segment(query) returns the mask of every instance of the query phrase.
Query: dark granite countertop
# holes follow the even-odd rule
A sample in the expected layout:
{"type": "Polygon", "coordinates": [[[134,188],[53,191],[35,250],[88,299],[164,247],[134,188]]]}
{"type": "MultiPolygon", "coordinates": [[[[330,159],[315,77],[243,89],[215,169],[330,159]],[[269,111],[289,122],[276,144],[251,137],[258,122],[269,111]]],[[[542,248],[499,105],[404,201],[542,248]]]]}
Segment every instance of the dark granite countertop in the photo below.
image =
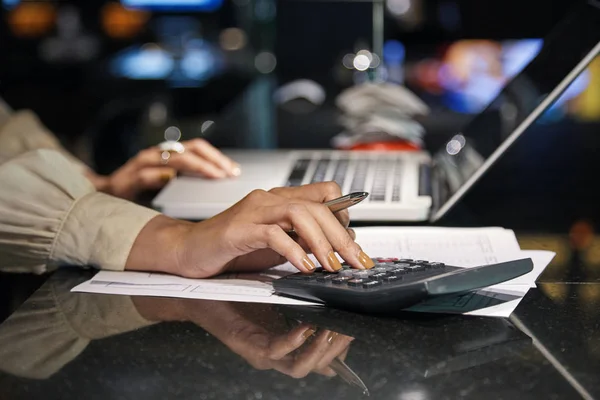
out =
{"type": "Polygon", "coordinates": [[[70,288],[92,276],[90,271],[66,270],[55,273],[0,326],[0,399],[164,399],[168,398],[201,399],[367,399],[363,389],[327,368],[338,355],[368,389],[368,398],[403,400],[452,399],[567,399],[600,397],[600,386],[594,376],[600,371],[600,285],[595,284],[593,250],[580,260],[574,260],[567,241],[559,237],[521,236],[522,246],[546,247],[558,252],[557,257],[509,319],[441,315],[411,314],[395,317],[374,317],[328,309],[176,299],[70,293],[70,288]],[[568,271],[576,271],[580,264],[579,280],[570,280],[568,271]],[[302,334],[309,329],[316,331],[305,342],[302,334]]]}

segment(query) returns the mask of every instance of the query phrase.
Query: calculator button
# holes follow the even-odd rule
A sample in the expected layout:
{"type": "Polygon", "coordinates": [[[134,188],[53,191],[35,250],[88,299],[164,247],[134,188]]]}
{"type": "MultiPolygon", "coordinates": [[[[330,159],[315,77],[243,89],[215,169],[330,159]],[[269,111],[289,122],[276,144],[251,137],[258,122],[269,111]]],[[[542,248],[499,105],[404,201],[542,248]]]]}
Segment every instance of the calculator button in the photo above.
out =
{"type": "Polygon", "coordinates": [[[318,276],[316,280],[319,282],[329,282],[337,276],[334,274],[327,274],[325,275],[318,276]]]}
{"type": "Polygon", "coordinates": [[[366,279],[371,275],[369,272],[365,271],[354,271],[353,274],[354,278],[361,279],[366,279]]]}
{"type": "Polygon", "coordinates": [[[353,270],[341,270],[337,275],[346,277],[350,277],[353,276],[354,272],[353,270]]]}
{"type": "Polygon", "coordinates": [[[407,263],[399,263],[395,264],[395,267],[398,268],[403,268],[411,266],[411,264],[407,263]]]}
{"type": "Polygon", "coordinates": [[[382,284],[380,281],[370,281],[362,284],[362,287],[368,289],[368,288],[372,288],[378,286],[382,284]]]}
{"type": "Polygon", "coordinates": [[[402,280],[402,276],[393,275],[389,275],[384,278],[384,281],[390,283],[400,281],[402,280]]]}
{"type": "Polygon", "coordinates": [[[370,270],[376,272],[374,273],[378,273],[387,272],[389,269],[387,267],[375,267],[370,270]]]}
{"type": "Polygon", "coordinates": [[[414,263],[417,264],[427,264],[430,263],[426,260],[415,260],[414,263]]]}
{"type": "Polygon", "coordinates": [[[351,278],[347,276],[343,276],[345,277],[339,277],[333,278],[331,282],[334,284],[343,284],[351,280],[351,278]]]}
{"type": "Polygon", "coordinates": [[[378,273],[376,274],[371,275],[370,279],[382,280],[389,275],[386,273],[378,273]]]}
{"type": "Polygon", "coordinates": [[[409,272],[413,272],[420,271],[426,269],[422,266],[418,265],[412,265],[414,266],[405,267],[404,269],[409,272]]]}
{"type": "Polygon", "coordinates": [[[305,275],[301,274],[294,274],[286,276],[286,279],[295,280],[304,280],[305,275]]]}
{"type": "Polygon", "coordinates": [[[444,263],[438,262],[432,262],[431,265],[433,268],[442,268],[446,265],[444,263]]]}
{"type": "Polygon", "coordinates": [[[347,281],[348,285],[354,287],[359,286],[366,282],[364,279],[360,279],[356,278],[355,279],[351,279],[347,281]]]}
{"type": "Polygon", "coordinates": [[[413,262],[413,259],[399,259],[401,260],[397,260],[396,263],[409,263],[413,262]]]}
{"type": "Polygon", "coordinates": [[[403,275],[407,273],[407,271],[405,269],[401,268],[396,268],[398,269],[391,270],[390,273],[396,275],[403,275]]]}

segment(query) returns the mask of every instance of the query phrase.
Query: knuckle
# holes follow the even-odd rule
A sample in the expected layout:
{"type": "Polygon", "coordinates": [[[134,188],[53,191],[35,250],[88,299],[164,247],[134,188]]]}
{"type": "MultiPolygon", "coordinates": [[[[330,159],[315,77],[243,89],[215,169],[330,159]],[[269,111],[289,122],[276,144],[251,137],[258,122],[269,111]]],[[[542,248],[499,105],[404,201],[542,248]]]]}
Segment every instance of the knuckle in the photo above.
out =
{"type": "Polygon", "coordinates": [[[264,190],[260,189],[256,189],[252,191],[246,196],[247,198],[248,199],[252,201],[257,201],[264,198],[266,193],[264,190]]]}
{"type": "Polygon", "coordinates": [[[334,181],[330,181],[328,182],[324,182],[323,185],[324,191],[328,194],[337,195],[335,196],[341,195],[341,187],[334,181]]]}
{"type": "Polygon", "coordinates": [[[274,225],[269,225],[264,228],[264,234],[266,237],[268,241],[269,241],[278,236],[281,230],[278,226],[274,225]]]}

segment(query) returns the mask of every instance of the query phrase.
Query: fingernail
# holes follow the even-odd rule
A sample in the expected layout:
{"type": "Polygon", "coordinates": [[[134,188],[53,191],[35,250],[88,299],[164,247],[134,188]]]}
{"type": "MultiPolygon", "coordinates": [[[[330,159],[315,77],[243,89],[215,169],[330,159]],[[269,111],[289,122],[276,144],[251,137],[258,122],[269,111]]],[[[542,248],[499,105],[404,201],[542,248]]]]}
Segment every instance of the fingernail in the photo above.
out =
{"type": "Polygon", "coordinates": [[[336,271],[337,271],[343,268],[340,262],[333,251],[328,254],[328,260],[330,267],[336,271]]]}
{"type": "Polygon", "coordinates": [[[170,180],[175,176],[175,172],[173,171],[171,172],[165,172],[161,174],[161,180],[165,181],[169,181],[170,180]]]}
{"type": "Polygon", "coordinates": [[[305,257],[305,258],[302,259],[302,263],[303,265],[307,270],[312,271],[316,269],[315,265],[310,259],[305,257]]]}
{"type": "Polygon", "coordinates": [[[329,344],[333,344],[333,343],[336,339],[338,337],[338,333],[336,332],[331,332],[328,334],[327,341],[329,344]]]}
{"type": "Polygon", "coordinates": [[[374,263],[372,259],[366,254],[361,250],[359,253],[358,258],[360,263],[367,269],[369,269],[373,267],[374,265],[374,263]]]}
{"type": "Polygon", "coordinates": [[[309,338],[311,336],[317,331],[313,330],[315,329],[309,328],[307,330],[303,332],[302,336],[305,340],[309,338]]]}
{"type": "Polygon", "coordinates": [[[235,164],[233,168],[231,170],[231,175],[236,177],[241,175],[241,169],[239,164],[235,164]]]}

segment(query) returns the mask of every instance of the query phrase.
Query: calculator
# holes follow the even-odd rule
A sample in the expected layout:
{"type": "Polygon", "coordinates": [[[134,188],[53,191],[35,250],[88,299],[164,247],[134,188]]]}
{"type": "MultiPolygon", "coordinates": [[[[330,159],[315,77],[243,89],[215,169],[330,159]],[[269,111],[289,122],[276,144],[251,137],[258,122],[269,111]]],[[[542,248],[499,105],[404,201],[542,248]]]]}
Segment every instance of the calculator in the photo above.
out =
{"type": "Polygon", "coordinates": [[[443,263],[423,260],[388,258],[374,258],[375,266],[368,270],[356,270],[345,263],[340,271],[333,273],[319,267],[311,274],[297,273],[275,280],[273,284],[276,294],[322,304],[331,307],[374,314],[382,314],[393,313],[434,297],[467,292],[507,281],[532,271],[533,264],[530,258],[469,268],[447,265],[443,263]]]}

